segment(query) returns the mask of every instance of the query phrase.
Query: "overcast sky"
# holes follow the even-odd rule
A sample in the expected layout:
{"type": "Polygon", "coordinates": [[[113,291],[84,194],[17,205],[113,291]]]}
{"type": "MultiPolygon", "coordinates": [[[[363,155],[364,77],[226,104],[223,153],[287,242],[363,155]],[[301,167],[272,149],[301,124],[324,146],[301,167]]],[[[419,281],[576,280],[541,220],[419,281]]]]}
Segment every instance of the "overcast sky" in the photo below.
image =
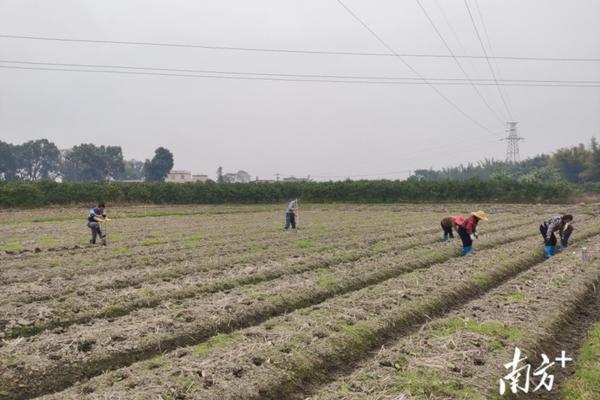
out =
{"type": "MultiPolygon", "coordinates": [[[[243,169],[262,179],[272,179],[274,174],[405,178],[409,169],[449,166],[487,158],[505,159],[503,122],[509,118],[496,86],[479,86],[479,90],[494,112],[490,111],[471,85],[435,87],[470,118],[461,113],[427,85],[365,84],[219,79],[100,73],[5,69],[0,67],[0,140],[16,143],[45,137],[64,149],[83,142],[122,146],[126,158],[144,159],[152,156],[155,148],[164,145],[175,154],[175,167],[213,176],[219,164],[228,172],[243,169]]],[[[0,34],[82,39],[174,43],[218,46],[383,53],[390,52],[335,0],[215,0],[211,1],[107,0],[0,0],[0,34]]],[[[286,74],[342,75],[414,78],[418,76],[397,57],[278,53],[31,40],[0,37],[0,66],[26,66],[5,61],[94,64],[162,68],[286,74]]],[[[526,57],[600,58],[600,0],[468,0],[484,44],[486,29],[491,43],[490,55],[526,57]]],[[[501,86],[507,106],[526,141],[521,142],[521,158],[600,137],[600,87],[529,87],[501,86]]],[[[397,53],[450,54],[415,0],[344,0],[345,4],[397,53]]],[[[482,50],[463,0],[419,0],[455,54],[482,55],[482,50]]],[[[550,80],[600,80],[600,62],[530,61],[496,60],[498,79],[550,80]]],[[[404,57],[404,61],[426,78],[465,78],[453,59],[404,57]]],[[[493,78],[485,59],[460,59],[471,79],[493,78]]]]}

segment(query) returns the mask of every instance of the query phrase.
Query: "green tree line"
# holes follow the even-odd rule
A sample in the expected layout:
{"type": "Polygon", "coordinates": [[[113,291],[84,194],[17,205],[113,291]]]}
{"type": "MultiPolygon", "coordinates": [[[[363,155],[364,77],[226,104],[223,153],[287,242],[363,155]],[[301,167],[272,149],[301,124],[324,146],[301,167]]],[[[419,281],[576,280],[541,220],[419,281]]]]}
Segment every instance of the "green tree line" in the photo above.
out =
{"type": "Polygon", "coordinates": [[[473,164],[461,165],[440,170],[431,170],[422,169],[418,170],[409,178],[413,180],[464,180],[476,178],[481,179],[486,179],[498,177],[508,177],[525,182],[534,182],[557,183],[564,181],[574,184],[600,183],[600,147],[596,139],[592,138],[589,146],[581,145],[561,149],[550,155],[539,155],[517,163],[513,163],[491,160],[486,160],[473,164]]]}
{"type": "Polygon", "coordinates": [[[160,147],[155,151],[154,157],[143,162],[135,160],[124,160],[121,146],[97,146],[93,144],[81,144],[61,152],[55,144],[45,139],[30,141],[17,145],[0,141],[0,180],[15,181],[60,180],[70,182],[86,182],[116,180],[133,180],[162,181],[173,167],[173,154],[167,149],[160,147]]]}
{"type": "Polygon", "coordinates": [[[185,184],[167,183],[145,183],[103,182],[81,183],[41,181],[37,182],[0,181],[0,207],[38,207],[47,205],[92,204],[101,201],[113,203],[195,204],[220,204],[269,203],[286,201],[300,195],[302,200],[315,203],[338,202],[382,203],[389,202],[535,202],[566,202],[574,190],[566,183],[549,184],[534,182],[521,182],[503,178],[487,180],[439,181],[390,181],[386,180],[372,181],[262,183],[189,183],[185,184]]]}

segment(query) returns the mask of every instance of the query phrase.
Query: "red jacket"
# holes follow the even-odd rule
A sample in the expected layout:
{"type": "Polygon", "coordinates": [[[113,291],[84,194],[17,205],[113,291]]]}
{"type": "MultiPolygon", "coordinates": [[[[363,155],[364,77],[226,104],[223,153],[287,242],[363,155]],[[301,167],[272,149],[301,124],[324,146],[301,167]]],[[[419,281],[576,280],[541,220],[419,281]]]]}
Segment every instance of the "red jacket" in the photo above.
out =
{"type": "Polygon", "coordinates": [[[450,228],[454,228],[461,225],[464,221],[464,217],[463,217],[459,215],[455,216],[449,216],[442,219],[441,224],[446,227],[450,228]]]}
{"type": "Polygon", "coordinates": [[[478,219],[474,216],[472,215],[467,218],[464,221],[460,226],[464,228],[466,232],[470,235],[475,233],[478,222],[478,219]]]}

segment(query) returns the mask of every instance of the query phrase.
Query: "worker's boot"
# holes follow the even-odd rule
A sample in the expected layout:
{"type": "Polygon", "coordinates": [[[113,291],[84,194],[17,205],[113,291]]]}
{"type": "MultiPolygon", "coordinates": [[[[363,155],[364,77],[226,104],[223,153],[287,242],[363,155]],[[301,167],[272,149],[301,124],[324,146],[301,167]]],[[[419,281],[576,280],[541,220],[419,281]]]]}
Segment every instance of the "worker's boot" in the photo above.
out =
{"type": "Polygon", "coordinates": [[[450,238],[449,237],[447,233],[444,233],[443,240],[446,241],[450,238]]]}
{"type": "Polygon", "coordinates": [[[550,255],[553,256],[556,254],[556,247],[554,246],[550,246],[550,255]]]}
{"type": "Polygon", "coordinates": [[[465,256],[471,252],[472,250],[472,246],[464,246],[463,249],[463,251],[462,255],[465,256]]]}
{"type": "Polygon", "coordinates": [[[552,252],[553,246],[549,246],[547,245],[545,246],[544,247],[544,256],[547,258],[551,257],[553,255],[552,252]]]}

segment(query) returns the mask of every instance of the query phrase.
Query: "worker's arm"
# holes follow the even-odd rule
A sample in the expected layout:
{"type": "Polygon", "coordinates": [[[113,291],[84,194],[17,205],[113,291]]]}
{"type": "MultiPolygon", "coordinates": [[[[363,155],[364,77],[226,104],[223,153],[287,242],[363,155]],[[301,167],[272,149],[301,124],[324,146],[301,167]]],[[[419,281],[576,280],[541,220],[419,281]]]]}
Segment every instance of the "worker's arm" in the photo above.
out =
{"type": "Polygon", "coordinates": [[[548,241],[552,237],[553,233],[557,228],[559,223],[557,220],[552,220],[548,225],[546,233],[546,238],[548,241]]]}

